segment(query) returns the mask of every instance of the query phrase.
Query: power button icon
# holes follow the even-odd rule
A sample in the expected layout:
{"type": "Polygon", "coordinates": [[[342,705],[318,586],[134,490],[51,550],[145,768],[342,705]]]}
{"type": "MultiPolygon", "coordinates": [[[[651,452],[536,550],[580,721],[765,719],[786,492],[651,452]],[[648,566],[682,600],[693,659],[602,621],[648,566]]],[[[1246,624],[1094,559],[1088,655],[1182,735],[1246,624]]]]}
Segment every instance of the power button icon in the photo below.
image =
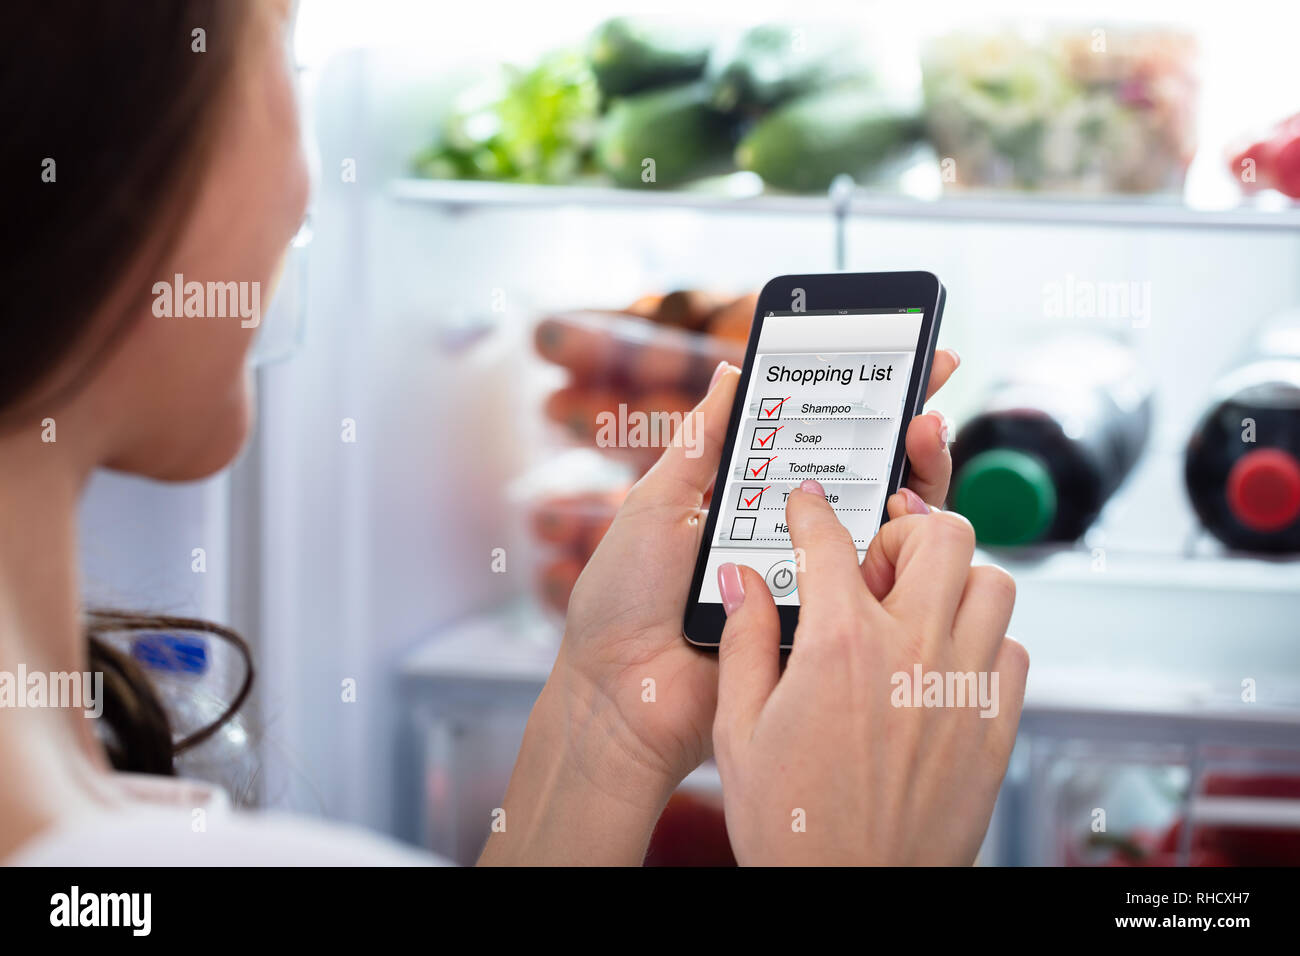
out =
{"type": "Polygon", "coordinates": [[[774,597],[784,597],[795,591],[797,587],[795,562],[791,559],[785,559],[774,564],[765,575],[765,581],[774,597]]]}

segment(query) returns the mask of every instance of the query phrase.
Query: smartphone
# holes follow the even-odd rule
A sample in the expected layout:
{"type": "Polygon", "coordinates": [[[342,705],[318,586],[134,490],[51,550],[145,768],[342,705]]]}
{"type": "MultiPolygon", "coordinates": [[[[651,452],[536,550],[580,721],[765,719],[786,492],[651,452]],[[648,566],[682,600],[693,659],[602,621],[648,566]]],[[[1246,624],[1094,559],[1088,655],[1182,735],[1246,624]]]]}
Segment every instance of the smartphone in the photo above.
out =
{"type": "Polygon", "coordinates": [[[682,626],[686,641],[705,648],[717,648],[726,619],[717,584],[717,568],[727,562],[748,565],[762,575],[773,595],[780,616],[782,648],[791,648],[799,610],[798,577],[800,565],[784,520],[787,495],[807,478],[817,479],[838,516],[852,534],[861,559],[886,517],[885,502],[907,480],[906,426],[922,409],[946,293],[936,275],[921,271],[780,276],[767,283],[760,293],[682,626]]]}

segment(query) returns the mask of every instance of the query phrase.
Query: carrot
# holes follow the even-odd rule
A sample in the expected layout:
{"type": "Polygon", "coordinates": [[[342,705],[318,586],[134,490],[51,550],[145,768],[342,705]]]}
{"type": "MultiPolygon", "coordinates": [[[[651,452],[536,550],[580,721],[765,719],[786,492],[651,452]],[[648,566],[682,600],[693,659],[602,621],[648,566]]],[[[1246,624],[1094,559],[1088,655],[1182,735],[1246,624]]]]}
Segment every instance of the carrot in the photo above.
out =
{"type": "Polygon", "coordinates": [[[536,349],[543,358],[568,368],[580,377],[596,376],[607,377],[616,364],[618,342],[610,332],[622,321],[649,325],[645,320],[633,319],[612,313],[586,312],[570,312],[544,318],[538,324],[534,333],[536,349]]]}
{"type": "Polygon", "coordinates": [[[652,317],[658,324],[693,331],[702,331],[711,315],[729,301],[729,297],[716,293],[699,290],[679,290],[666,294],[652,317]]]}
{"type": "Polygon", "coordinates": [[[640,393],[630,405],[631,408],[651,414],[656,413],[676,413],[683,414],[691,410],[698,398],[677,389],[661,388],[640,393]]]}
{"type": "Polygon", "coordinates": [[[547,605],[562,613],[566,611],[570,595],[586,563],[570,557],[560,557],[548,562],[538,570],[538,585],[543,599],[547,605]]]}
{"type": "Polygon", "coordinates": [[[568,368],[578,381],[588,381],[635,390],[669,387],[702,392],[720,360],[738,361],[742,353],[734,344],[696,333],[658,326],[644,319],[611,313],[571,312],[544,318],[535,331],[536,346],[542,357],[568,368]]]}
{"type": "Polygon", "coordinates": [[[665,297],[661,294],[653,293],[642,296],[621,311],[647,319],[653,319],[665,297]]]}
{"type": "Polygon", "coordinates": [[[607,492],[593,492],[545,498],[534,504],[532,510],[532,522],[535,535],[540,541],[572,549],[585,559],[606,531],[626,493],[626,489],[617,489],[607,492]]]}
{"type": "Polygon", "coordinates": [[[699,374],[695,367],[696,351],[693,343],[685,342],[680,334],[672,335],[660,334],[636,349],[632,357],[631,374],[632,381],[643,388],[653,388],[685,383],[699,374]]]}
{"type": "Polygon", "coordinates": [[[546,400],[544,410],[547,417],[564,426],[576,436],[586,441],[591,441],[596,437],[599,424],[597,417],[602,411],[617,414],[619,404],[628,401],[624,391],[608,387],[597,387],[589,385],[569,385],[553,391],[546,400]]]}
{"type": "Polygon", "coordinates": [[[757,294],[749,294],[736,299],[715,311],[708,320],[708,330],[710,334],[728,341],[747,343],[757,303],[757,294]]]}

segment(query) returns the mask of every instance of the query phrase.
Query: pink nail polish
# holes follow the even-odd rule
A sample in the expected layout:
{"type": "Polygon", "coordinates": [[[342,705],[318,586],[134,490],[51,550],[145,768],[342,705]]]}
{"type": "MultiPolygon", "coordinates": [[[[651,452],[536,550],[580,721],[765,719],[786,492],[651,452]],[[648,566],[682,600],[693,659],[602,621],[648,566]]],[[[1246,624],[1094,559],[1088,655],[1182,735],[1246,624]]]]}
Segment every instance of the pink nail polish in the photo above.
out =
{"type": "Polygon", "coordinates": [[[900,492],[904,496],[909,513],[928,515],[932,513],[930,508],[915,492],[908,488],[902,488],[900,492]]]}
{"type": "Polygon", "coordinates": [[[808,479],[801,482],[799,489],[805,492],[818,495],[825,498],[826,494],[824,488],[818,481],[812,479],[808,479]]]}
{"type": "Polygon", "coordinates": [[[744,603],[744,592],[739,567],[733,563],[724,563],[718,567],[718,585],[725,612],[729,615],[733,613],[744,603]]]}
{"type": "Polygon", "coordinates": [[[723,374],[729,364],[726,360],[722,360],[717,366],[712,376],[708,387],[706,391],[711,391],[723,374]]]}
{"type": "Polygon", "coordinates": [[[959,354],[955,349],[947,348],[946,350],[951,354],[954,360],[954,368],[959,367],[961,363],[961,358],[959,354]]]}
{"type": "Polygon", "coordinates": [[[933,416],[939,421],[939,437],[943,447],[947,447],[950,440],[950,431],[948,423],[942,413],[936,410],[929,410],[926,414],[933,416]]]}

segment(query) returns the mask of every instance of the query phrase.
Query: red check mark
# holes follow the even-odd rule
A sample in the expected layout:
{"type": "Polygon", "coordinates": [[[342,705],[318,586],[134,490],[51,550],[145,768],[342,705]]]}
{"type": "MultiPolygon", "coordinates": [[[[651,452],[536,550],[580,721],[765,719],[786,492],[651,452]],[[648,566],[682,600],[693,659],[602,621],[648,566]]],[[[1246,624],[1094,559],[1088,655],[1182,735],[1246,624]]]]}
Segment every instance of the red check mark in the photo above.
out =
{"type": "Polygon", "coordinates": [[[751,469],[751,475],[756,478],[762,470],[769,465],[771,461],[776,460],[777,456],[773,456],[756,469],[751,469]]]}
{"type": "Polygon", "coordinates": [[[781,426],[776,429],[767,437],[759,440],[759,445],[764,446],[776,436],[774,435],[785,426],[781,426]]]}
{"type": "Polygon", "coordinates": [[[769,418],[778,411],[785,401],[788,401],[791,396],[787,396],[770,409],[766,409],[765,413],[769,418]]]}
{"type": "Polygon", "coordinates": [[[767,490],[769,490],[771,486],[767,486],[750,499],[743,499],[746,507],[752,507],[754,502],[767,490]]]}

